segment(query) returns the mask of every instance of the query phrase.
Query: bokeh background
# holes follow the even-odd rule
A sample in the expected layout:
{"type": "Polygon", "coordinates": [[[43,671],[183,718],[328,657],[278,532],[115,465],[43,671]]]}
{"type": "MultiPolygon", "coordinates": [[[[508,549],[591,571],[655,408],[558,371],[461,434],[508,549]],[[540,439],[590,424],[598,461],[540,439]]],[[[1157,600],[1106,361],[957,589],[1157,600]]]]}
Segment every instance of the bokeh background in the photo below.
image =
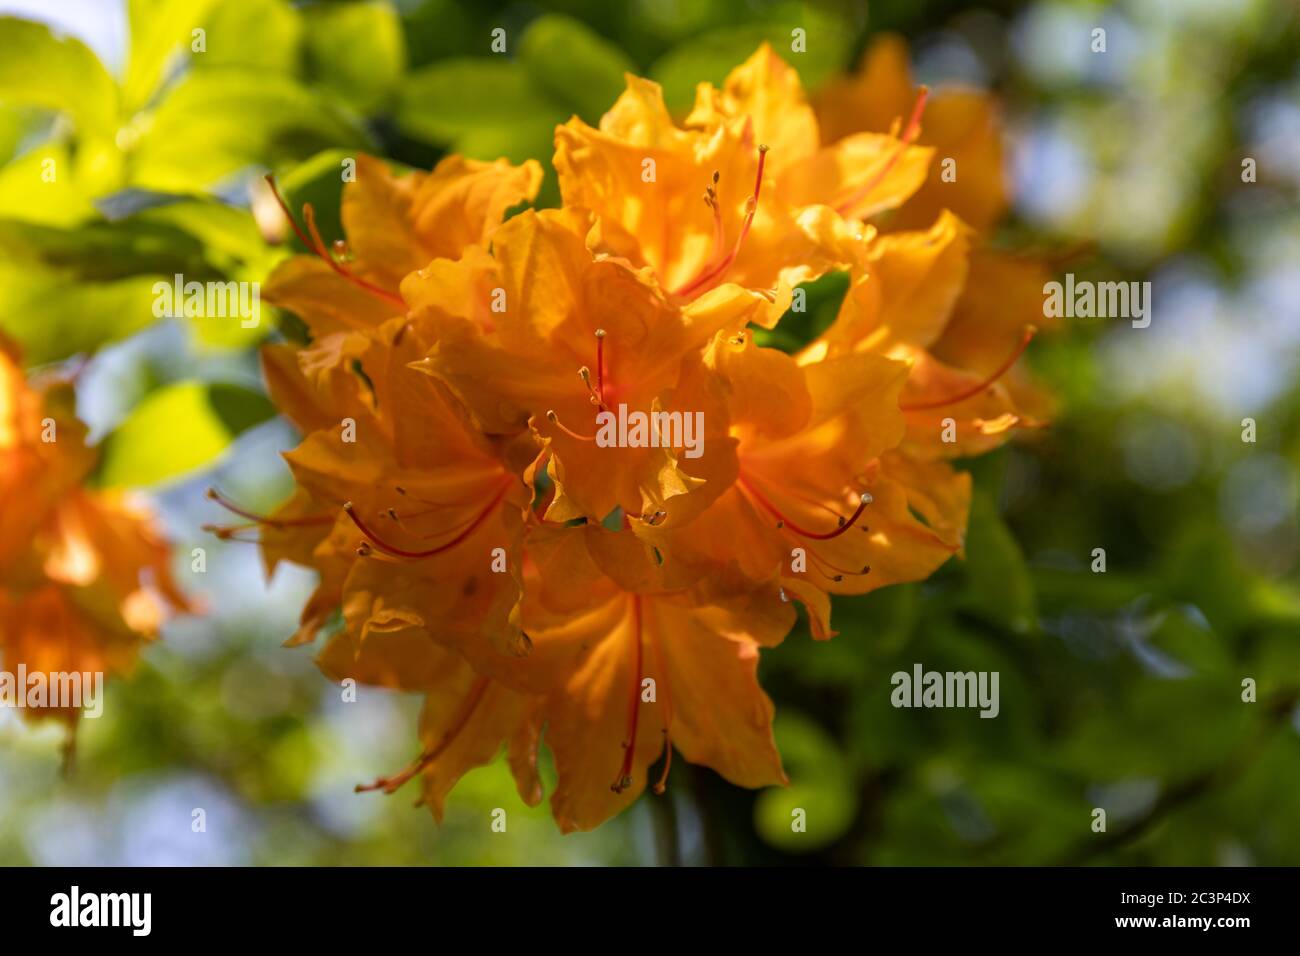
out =
{"type": "MultiPolygon", "coordinates": [[[[174,620],[129,678],[109,681],[104,718],[82,723],[72,770],[62,771],[63,730],[0,711],[0,864],[592,864],[826,862],[860,864],[1300,864],[1300,581],[1297,576],[1297,471],[1300,454],[1300,8],[1285,0],[1193,0],[809,3],[705,0],[291,3],[286,0],[0,0],[0,13],[50,23],[94,52],[49,48],[22,24],[0,23],[0,328],[22,340],[32,365],[84,360],[77,405],[105,452],[98,481],[146,489],[177,542],[177,574],[209,604],[206,616],[174,620]],[[952,562],[929,582],[836,601],[838,639],[814,646],[802,627],[761,662],[792,786],[754,794],[679,761],[666,798],[648,797],[594,833],[560,837],[546,810],[522,805],[501,762],[471,773],[453,793],[441,828],[403,792],[391,798],[351,790],[413,757],[417,700],[365,687],[351,704],[314,669],[310,648],[282,649],[312,580],[288,567],[267,584],[252,546],[218,542],[199,527],[220,517],[202,491],[214,482],[238,500],[269,509],[291,489],[279,452],[297,441],[263,397],[254,350],[271,325],[244,331],[228,321],[154,319],[150,286],[160,277],[260,279],[288,247],[266,242],[275,222],[254,184],[271,169],[295,203],[314,201],[326,236],[337,236],[339,157],[365,150],[422,168],[454,149],[483,158],[549,158],[551,129],[574,112],[595,123],[631,69],[664,82],[670,106],[685,107],[698,80],[719,81],[765,37],[786,51],[793,26],[808,30],[807,53],[790,57],[812,89],[852,67],[876,35],[906,36],[920,82],[991,89],[1003,100],[1012,211],[995,244],[1065,257],[1079,277],[1152,281],[1153,323],[1141,331],[1122,321],[1074,320],[1030,348],[1031,366],[1061,397],[1052,428],[972,464],[978,493],[964,562],[952,562]],[[930,669],[1000,671],[1001,716],[891,708],[889,675],[920,660],[930,669]],[[104,82],[120,84],[124,117],[104,114],[104,82]],[[507,28],[509,55],[489,56],[490,30],[507,28]],[[56,184],[32,188],[46,158],[62,171],[56,184]],[[790,833],[790,808],[808,809],[809,833],[790,833]],[[193,26],[205,27],[207,52],[189,55],[193,26]],[[1091,809],[1108,808],[1108,832],[1091,832],[1091,809]],[[489,830],[494,807],[508,810],[507,834],[489,830]],[[1107,29],[1107,53],[1090,52],[1091,30],[1107,29]],[[207,549],[207,573],[191,573],[193,547],[207,549]],[[206,809],[207,832],[190,832],[193,807],[206,809]],[[1241,702],[1242,679],[1257,681],[1258,702],[1241,702]],[[1089,570],[1096,547],[1107,550],[1106,574],[1089,570]],[[1257,182],[1241,181],[1245,157],[1257,161],[1257,182]],[[1241,441],[1245,417],[1257,421],[1257,442],[1241,441]]],[[[550,170],[541,203],[558,199],[550,170]]]]}

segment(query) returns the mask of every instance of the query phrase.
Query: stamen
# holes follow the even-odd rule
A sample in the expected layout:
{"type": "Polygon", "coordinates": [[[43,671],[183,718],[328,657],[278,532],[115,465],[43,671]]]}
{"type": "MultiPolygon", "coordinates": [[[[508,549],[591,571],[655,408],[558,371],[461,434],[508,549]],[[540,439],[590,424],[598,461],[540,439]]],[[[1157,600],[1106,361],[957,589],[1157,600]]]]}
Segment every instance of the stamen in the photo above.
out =
{"type": "MultiPolygon", "coordinates": [[[[785,492],[788,496],[797,500],[809,506],[824,512],[835,518],[838,524],[842,524],[845,520],[841,514],[830,506],[807,495],[794,491],[786,490],[785,492]]],[[[845,493],[851,492],[852,488],[846,488],[845,493]]],[[[750,475],[751,480],[757,476],[750,475]]]]}
{"type": "Polygon", "coordinates": [[[864,576],[870,573],[871,569],[869,565],[864,565],[860,570],[855,571],[839,566],[828,560],[814,549],[809,548],[806,552],[824,576],[837,583],[843,580],[844,576],[864,576]]]}
{"type": "Polygon", "coordinates": [[[200,526],[201,531],[215,535],[219,540],[239,543],[260,544],[260,538],[240,537],[240,533],[254,530],[258,525],[242,525],[222,526],[206,523],[200,526]]]}
{"type": "Polygon", "coordinates": [[[437,744],[425,751],[403,770],[391,777],[380,778],[370,784],[357,784],[353,790],[357,793],[382,790],[387,794],[392,794],[410,780],[422,772],[443,754],[468,723],[486,692],[490,678],[481,675],[475,681],[454,723],[444,734],[437,744]]]}
{"type": "Polygon", "coordinates": [[[918,90],[918,96],[908,123],[901,138],[898,146],[877,174],[871,178],[848,198],[836,206],[836,211],[843,215],[866,196],[885,178],[915,139],[920,135],[920,122],[928,97],[928,87],[922,85],[918,90]]]}
{"type": "Polygon", "coordinates": [[[634,765],[636,739],[639,716],[640,690],[642,666],[641,600],[639,595],[632,595],[634,622],[633,626],[634,652],[634,664],[629,699],[628,727],[627,738],[623,745],[625,750],[619,773],[611,787],[613,793],[620,794],[633,785],[632,773],[634,765]]]}
{"type": "Polygon", "coordinates": [[[716,265],[707,269],[700,275],[683,287],[677,290],[676,295],[683,296],[691,295],[721,279],[734,261],[750,229],[756,212],[761,189],[766,157],[769,147],[765,145],[758,145],[759,156],[754,191],[747,201],[745,218],[735,244],[725,258],[716,265]]]}
{"type": "Polygon", "coordinates": [[[605,380],[605,368],[604,345],[606,334],[604,328],[597,328],[594,333],[597,339],[597,392],[602,410],[605,406],[604,384],[605,380]]]}
{"type": "Polygon", "coordinates": [[[427,516],[434,513],[439,509],[434,508],[408,515],[404,518],[396,513],[394,509],[390,508],[386,511],[386,516],[393,520],[403,531],[415,538],[426,540],[435,538],[458,531],[476,519],[472,517],[467,518],[445,527],[427,532],[418,532],[408,526],[406,522],[413,519],[427,516]]]}
{"type": "Polygon", "coordinates": [[[213,487],[206,490],[206,496],[227,510],[256,524],[272,527],[295,527],[332,524],[334,519],[329,515],[302,516],[294,518],[273,518],[255,513],[237,505],[213,487]]]}
{"type": "Polygon", "coordinates": [[[631,527],[631,520],[640,520],[649,526],[653,527],[658,525],[663,519],[667,517],[667,512],[663,510],[657,510],[649,514],[641,513],[624,512],[622,518],[622,526],[626,529],[631,527]]]}
{"type": "Polygon", "coordinates": [[[654,793],[661,796],[665,791],[672,762],[672,741],[671,737],[672,715],[672,697],[668,670],[658,630],[654,629],[652,633],[656,659],[662,686],[664,705],[664,766],[659,779],[653,786],[654,793]]]}
{"type": "Polygon", "coordinates": [[[579,375],[587,389],[591,404],[599,407],[603,410],[605,410],[599,394],[592,380],[590,369],[583,365],[579,370],[579,375]]]}
{"type": "Polygon", "coordinates": [[[564,433],[577,440],[590,442],[594,442],[596,436],[585,436],[577,433],[571,430],[561,423],[557,414],[552,410],[548,410],[546,416],[550,423],[564,433]]]}
{"type": "Polygon", "coordinates": [[[400,548],[387,542],[373,531],[357,513],[351,500],[343,504],[343,510],[358,529],[368,540],[369,544],[381,552],[391,557],[409,559],[422,559],[442,553],[453,548],[468,538],[496,508],[510,486],[511,481],[507,480],[489,504],[480,512],[474,518],[464,530],[446,543],[424,551],[413,551],[400,548]]]}
{"type": "Polygon", "coordinates": [[[899,409],[904,412],[922,411],[952,405],[973,397],[994,385],[1011,368],[1024,352],[1038,330],[1033,326],[1026,326],[1022,339],[1012,354],[990,376],[973,386],[963,390],[954,395],[935,400],[912,403],[900,403],[899,409]]]}
{"type": "Polygon", "coordinates": [[[787,518],[764,496],[742,476],[737,479],[737,484],[766,510],[778,519],[778,528],[788,528],[800,536],[817,540],[830,540],[846,532],[854,525],[873,499],[869,493],[864,492],[859,495],[859,503],[851,518],[838,517],[839,525],[835,530],[828,532],[816,532],[805,529],[787,518]]]}
{"type": "Polygon", "coordinates": [[[336,273],[373,296],[398,307],[402,312],[406,312],[406,303],[401,297],[357,276],[340,264],[327,250],[315,226],[314,211],[309,203],[303,205],[303,214],[311,234],[310,239],[298,224],[286,202],[281,196],[272,174],[267,174],[264,178],[269,185],[275,199],[287,218],[298,239],[313,253],[328,265],[336,273]]]}
{"type": "Polygon", "coordinates": [[[709,261],[713,262],[723,254],[724,240],[724,229],[721,216],[721,209],[718,203],[717,188],[720,178],[720,173],[715,169],[712,178],[712,182],[706,189],[704,196],[705,204],[711,208],[714,225],[713,250],[709,261]]]}
{"type": "Polygon", "coordinates": [[[667,512],[663,510],[657,510],[648,515],[644,514],[625,513],[625,518],[641,520],[649,526],[655,526],[667,516],[667,512]]]}
{"type": "Polygon", "coordinates": [[[430,506],[427,510],[406,515],[407,519],[419,517],[429,514],[440,508],[458,507],[473,503],[475,498],[448,501],[431,499],[410,494],[406,488],[398,485],[393,485],[395,493],[404,498],[426,505],[430,506]]]}

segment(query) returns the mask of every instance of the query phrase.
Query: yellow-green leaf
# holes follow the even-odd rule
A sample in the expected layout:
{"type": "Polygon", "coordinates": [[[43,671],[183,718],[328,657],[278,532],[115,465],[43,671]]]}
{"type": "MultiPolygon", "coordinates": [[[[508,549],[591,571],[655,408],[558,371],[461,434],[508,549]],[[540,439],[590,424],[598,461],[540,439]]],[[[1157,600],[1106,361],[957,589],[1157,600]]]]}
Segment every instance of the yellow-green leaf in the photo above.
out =
{"type": "Polygon", "coordinates": [[[273,416],[273,409],[265,397],[239,386],[188,381],[169,385],[149,394],[105,440],[99,481],[105,487],[138,487],[179,480],[214,463],[239,433],[273,416]]]}
{"type": "Polygon", "coordinates": [[[110,74],[91,50],[76,38],[55,36],[48,26],[11,17],[2,17],[0,25],[0,102],[31,105],[68,114],[82,134],[111,138],[119,117],[118,90],[110,74]]]}

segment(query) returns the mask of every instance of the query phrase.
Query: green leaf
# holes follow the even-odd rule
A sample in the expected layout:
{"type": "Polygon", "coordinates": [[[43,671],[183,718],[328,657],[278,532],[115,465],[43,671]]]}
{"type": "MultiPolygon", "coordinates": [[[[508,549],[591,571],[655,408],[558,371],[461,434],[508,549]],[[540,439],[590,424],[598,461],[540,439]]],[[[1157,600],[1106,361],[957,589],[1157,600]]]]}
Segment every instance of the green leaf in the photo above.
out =
{"type": "Polygon", "coordinates": [[[547,14],[533,21],[525,31],[519,45],[519,59],[531,76],[555,102],[591,123],[595,123],[613,104],[625,87],[624,72],[635,72],[635,66],[620,49],[607,41],[577,20],[558,14],[547,14]]]}
{"type": "Polygon", "coordinates": [[[276,163],[309,155],[327,146],[368,146],[369,137],[356,121],[319,92],[308,89],[287,77],[270,74],[255,74],[236,69],[212,69],[191,73],[172,90],[155,113],[132,155],[131,180],[134,185],[160,191],[184,192],[202,189],[249,165],[276,163]]]}
{"type": "Polygon", "coordinates": [[[554,126],[565,119],[562,108],[541,91],[528,73],[518,62],[497,58],[461,58],[441,62],[410,75],[404,84],[397,113],[398,125],[411,136],[448,146],[475,159],[495,159],[504,155],[516,164],[529,158],[550,157],[554,126]]]}
{"type": "Polygon", "coordinates": [[[56,226],[70,226],[97,215],[85,183],[73,174],[74,156],[67,144],[51,140],[29,151],[0,169],[0,207],[9,217],[56,226]],[[52,182],[45,174],[47,169],[54,171],[52,182]]]}
{"type": "Polygon", "coordinates": [[[802,290],[804,299],[802,311],[795,311],[794,304],[783,316],[776,328],[770,330],[754,327],[752,331],[757,345],[775,347],[792,353],[800,350],[833,324],[849,288],[849,273],[831,271],[816,279],[799,285],[794,292],[797,298],[802,290]]]}
{"type": "Polygon", "coordinates": [[[308,8],[306,18],[306,49],[308,65],[314,80],[362,112],[371,112],[383,107],[395,90],[406,66],[406,49],[400,21],[395,10],[386,3],[367,2],[342,5],[316,5],[308,8]]]}
{"type": "Polygon", "coordinates": [[[224,0],[209,13],[206,23],[206,52],[192,57],[191,67],[196,70],[235,67],[297,76],[301,69],[303,29],[302,16],[287,0],[224,0]],[[249,42],[249,37],[256,37],[256,43],[249,42]]]}
{"type": "Polygon", "coordinates": [[[1034,627],[1037,617],[1033,582],[1019,545],[997,512],[996,507],[985,493],[977,492],[972,501],[970,521],[966,541],[967,560],[964,565],[967,577],[966,602],[988,619],[1001,623],[1018,633],[1027,633],[1034,627]]]}
{"type": "Polygon", "coordinates": [[[190,55],[195,30],[201,26],[215,0],[128,0],[127,8],[130,37],[128,60],[122,90],[126,114],[130,115],[148,104],[154,93],[177,61],[190,55]]]}
{"type": "Polygon", "coordinates": [[[843,757],[829,735],[814,721],[786,710],[775,718],[774,731],[790,781],[789,787],[771,787],[759,793],[754,806],[755,828],[766,843],[790,852],[810,852],[829,844],[842,835],[852,822],[857,802],[843,757]]]}
{"type": "Polygon", "coordinates": [[[207,267],[225,276],[256,281],[263,279],[283,253],[267,245],[252,214],[248,210],[209,199],[198,198],[181,200],[147,208],[126,221],[152,226],[181,230],[198,241],[207,267]]]}
{"type": "Polygon", "coordinates": [[[46,25],[4,16],[0,21],[0,48],[5,52],[0,58],[0,100],[10,104],[32,105],[69,114],[82,134],[111,138],[118,121],[118,91],[111,76],[91,50],[75,38],[57,38],[46,25]]]}
{"type": "Polygon", "coordinates": [[[0,252],[13,261],[34,264],[88,280],[105,280],[152,273],[167,275],[182,274],[188,279],[207,279],[225,275],[262,279],[277,256],[265,244],[249,211],[207,199],[184,199],[151,206],[118,221],[96,219],[68,228],[0,218],[0,252]]]}
{"type": "Polygon", "coordinates": [[[275,411],[267,399],[256,392],[231,384],[188,381],[166,386],[148,395],[105,440],[99,482],[104,487],[139,487],[174,481],[193,474],[215,462],[239,433],[272,417],[275,411]]]}
{"type": "Polygon", "coordinates": [[[481,20],[487,12],[486,8],[472,9],[457,0],[423,0],[417,4],[402,4],[403,24],[409,63],[412,68],[422,67],[436,61],[463,54],[477,40],[486,46],[488,34],[481,20]]]}
{"type": "Polygon", "coordinates": [[[0,253],[15,263],[28,263],[59,271],[81,280],[107,280],[153,272],[194,274],[197,279],[212,271],[204,266],[204,250],[199,241],[176,226],[133,219],[120,223],[90,222],[68,229],[12,220],[0,220],[0,253]]]}
{"type": "Polygon", "coordinates": [[[25,106],[0,106],[0,164],[7,164],[15,157],[26,140],[32,135],[41,131],[43,113],[38,109],[25,106]]]}
{"type": "Polygon", "coordinates": [[[57,361],[81,352],[90,352],[109,342],[124,338],[153,322],[153,277],[139,276],[105,282],[87,282],[65,273],[6,263],[0,267],[0,328],[21,343],[25,362],[34,365],[57,361]]]}

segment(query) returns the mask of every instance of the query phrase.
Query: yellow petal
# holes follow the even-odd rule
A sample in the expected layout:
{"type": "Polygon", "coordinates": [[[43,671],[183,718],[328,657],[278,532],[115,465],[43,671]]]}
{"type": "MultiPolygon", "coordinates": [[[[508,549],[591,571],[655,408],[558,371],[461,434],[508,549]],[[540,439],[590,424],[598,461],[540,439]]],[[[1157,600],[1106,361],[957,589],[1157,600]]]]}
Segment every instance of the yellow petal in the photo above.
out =
{"type": "Polygon", "coordinates": [[[756,141],[768,145],[772,151],[770,160],[774,174],[779,175],[781,169],[816,152],[820,142],[817,119],[806,98],[797,72],[786,64],[766,42],[755,53],[729,73],[721,91],[705,83],[698,88],[695,108],[685,121],[688,126],[710,126],[723,119],[740,115],[749,116],[756,141]]]}

